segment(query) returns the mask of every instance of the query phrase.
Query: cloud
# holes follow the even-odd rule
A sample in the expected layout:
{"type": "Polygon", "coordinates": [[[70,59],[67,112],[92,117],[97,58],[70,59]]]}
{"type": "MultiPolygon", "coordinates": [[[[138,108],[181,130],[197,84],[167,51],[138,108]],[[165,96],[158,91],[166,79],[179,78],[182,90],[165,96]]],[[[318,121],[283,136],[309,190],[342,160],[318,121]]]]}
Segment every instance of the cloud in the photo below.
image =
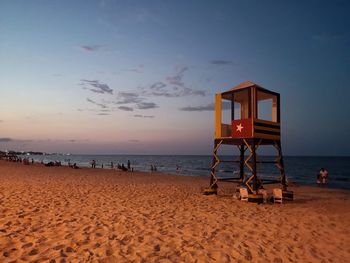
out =
{"type": "Polygon", "coordinates": [[[0,138],[0,142],[8,142],[15,141],[13,139],[9,138],[0,138]]]}
{"type": "Polygon", "coordinates": [[[131,142],[136,143],[140,142],[140,141],[136,139],[132,139],[128,141],[131,142]]]}
{"type": "Polygon", "coordinates": [[[112,89],[106,84],[102,83],[101,84],[99,80],[91,80],[81,79],[81,84],[85,90],[86,89],[87,89],[95,93],[105,94],[105,93],[109,94],[113,94],[113,89],[112,89]]]}
{"type": "Polygon", "coordinates": [[[97,113],[97,115],[102,116],[107,116],[112,114],[101,112],[99,113],[97,113]]]}
{"type": "MultiPolygon", "coordinates": [[[[196,106],[190,106],[179,108],[180,111],[191,111],[189,112],[198,111],[214,111],[215,105],[214,107],[214,103],[209,103],[211,104],[196,106]]],[[[223,102],[222,105],[222,109],[225,110],[231,109],[231,103],[229,102],[223,102]]]]}
{"type": "Polygon", "coordinates": [[[155,83],[151,85],[147,90],[147,88],[143,88],[143,94],[146,96],[152,96],[161,97],[174,98],[188,96],[192,95],[199,96],[205,96],[205,91],[201,90],[196,90],[189,88],[181,86],[169,86],[166,84],[162,82],[155,82],[155,83]]]}
{"type": "Polygon", "coordinates": [[[113,110],[109,109],[95,109],[97,108],[91,109],[83,109],[79,108],[78,110],[77,108],[77,111],[84,112],[110,112],[113,110]]]}
{"type": "Polygon", "coordinates": [[[121,106],[117,108],[124,111],[133,111],[133,108],[125,106],[121,106]]]}
{"type": "Polygon", "coordinates": [[[155,96],[173,98],[177,97],[181,97],[193,95],[205,96],[205,91],[201,90],[197,90],[186,87],[183,79],[185,72],[190,69],[186,66],[177,66],[175,69],[176,72],[174,76],[170,76],[166,77],[166,83],[160,81],[156,82],[150,86],[148,91],[146,91],[146,94],[155,96]]]}
{"type": "Polygon", "coordinates": [[[80,45],[81,50],[83,51],[90,52],[94,52],[100,49],[101,47],[97,45],[80,45]]]}
{"type": "Polygon", "coordinates": [[[214,109],[214,105],[212,102],[212,104],[197,106],[190,106],[179,108],[180,111],[213,111],[214,109]]]}
{"type": "Polygon", "coordinates": [[[119,92],[117,97],[118,99],[118,101],[114,103],[117,104],[126,104],[135,103],[139,103],[143,101],[143,98],[141,98],[139,93],[133,92],[119,92]]]}
{"type": "Polygon", "coordinates": [[[211,63],[209,64],[218,65],[224,65],[233,64],[233,63],[232,61],[222,60],[213,60],[209,62],[211,63]]]}
{"type": "Polygon", "coordinates": [[[165,83],[161,82],[157,82],[153,84],[152,84],[149,88],[144,90],[144,95],[149,96],[170,97],[168,98],[174,97],[178,97],[178,94],[174,94],[173,90],[175,89],[176,90],[178,88],[172,88],[168,87],[165,83]]]}
{"type": "Polygon", "coordinates": [[[157,91],[161,90],[167,86],[167,85],[162,82],[157,82],[153,84],[150,86],[151,91],[152,90],[156,90],[157,91]]]}
{"type": "MultiPolygon", "coordinates": [[[[148,97],[159,97],[174,98],[188,96],[205,96],[206,94],[204,90],[197,90],[185,87],[183,80],[184,73],[188,70],[188,66],[179,66],[175,68],[176,72],[175,76],[167,77],[167,82],[159,81],[155,82],[148,86],[142,87],[138,87],[135,91],[121,92],[118,93],[116,102],[111,102],[118,105],[127,104],[134,104],[139,109],[150,109],[159,107],[154,103],[148,101],[148,97]]],[[[143,68],[143,65],[139,65],[139,68],[143,68]]]]}
{"type": "Polygon", "coordinates": [[[181,87],[184,87],[184,83],[182,79],[183,79],[184,75],[184,74],[188,69],[188,67],[186,66],[178,66],[176,69],[176,74],[174,76],[170,76],[166,78],[166,79],[169,84],[181,87]]]}
{"type": "Polygon", "coordinates": [[[183,96],[194,95],[205,96],[205,91],[201,90],[196,90],[188,88],[184,88],[184,90],[180,93],[182,97],[183,96]]]}
{"type": "Polygon", "coordinates": [[[134,114],[136,115],[132,115],[136,118],[153,118],[156,116],[152,115],[146,115],[134,114]]]}
{"type": "Polygon", "coordinates": [[[154,96],[171,97],[177,97],[177,95],[172,93],[172,92],[166,84],[162,82],[156,82],[149,87],[149,89],[144,91],[144,94],[147,96],[154,96]]]}
{"type": "Polygon", "coordinates": [[[2,120],[0,120],[0,123],[5,122],[2,120]]]}
{"type": "Polygon", "coordinates": [[[100,107],[104,109],[105,109],[108,107],[104,104],[98,103],[94,101],[89,98],[86,98],[87,101],[100,107]]]}
{"type": "Polygon", "coordinates": [[[150,102],[142,102],[137,104],[138,109],[149,109],[158,108],[158,105],[154,104],[156,103],[150,102]]]}
{"type": "MultiPolygon", "coordinates": [[[[119,92],[117,98],[119,99],[114,103],[118,105],[123,104],[135,104],[137,108],[143,110],[147,109],[158,108],[158,107],[155,103],[151,102],[147,102],[145,98],[141,97],[141,94],[145,95],[147,92],[141,90],[137,92],[119,92]]],[[[121,109],[119,110],[129,111],[133,111],[133,108],[124,106],[121,106],[117,108],[121,109]]]]}
{"type": "MultiPolygon", "coordinates": [[[[188,96],[205,96],[206,94],[204,90],[197,90],[186,87],[183,81],[184,73],[188,70],[188,66],[179,66],[175,69],[176,71],[175,76],[169,77],[168,76],[167,81],[157,81],[150,85],[149,86],[139,87],[132,91],[122,91],[118,93],[114,101],[103,101],[103,103],[97,103],[90,99],[86,99],[90,102],[103,108],[107,108],[107,104],[123,105],[127,105],[129,106],[120,106],[115,109],[112,106],[111,109],[115,110],[117,109],[125,111],[132,111],[136,108],[142,110],[152,109],[160,107],[155,103],[149,101],[151,97],[159,97],[174,98],[188,96]],[[131,107],[127,104],[133,104],[131,107]]],[[[80,84],[94,92],[101,93],[107,92],[112,94],[112,90],[105,84],[101,83],[97,80],[90,80],[82,79],[80,84]],[[103,86],[101,85],[106,85],[107,87],[103,86]]],[[[143,69],[144,65],[139,65],[137,69],[143,69]]],[[[143,116],[141,117],[147,118],[148,116],[143,116]]],[[[155,116],[150,116],[148,118],[152,118],[155,116]]]]}

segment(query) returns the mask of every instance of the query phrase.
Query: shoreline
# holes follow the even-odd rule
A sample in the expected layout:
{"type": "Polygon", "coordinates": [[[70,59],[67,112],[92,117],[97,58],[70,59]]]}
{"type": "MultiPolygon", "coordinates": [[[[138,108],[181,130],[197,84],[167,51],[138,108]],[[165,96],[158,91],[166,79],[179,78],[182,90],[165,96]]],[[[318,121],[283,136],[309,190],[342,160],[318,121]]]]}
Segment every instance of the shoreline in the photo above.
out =
{"type": "Polygon", "coordinates": [[[107,262],[153,261],[172,262],[238,262],[338,262],[350,261],[350,250],[343,246],[350,243],[350,194],[347,190],[305,186],[291,187],[295,194],[295,200],[291,203],[258,205],[239,201],[233,198],[234,184],[220,183],[218,196],[204,196],[200,189],[208,186],[208,177],[201,177],[164,174],[160,172],[123,172],[110,169],[93,169],[89,168],[73,169],[65,166],[59,167],[46,167],[40,164],[30,165],[0,161],[0,262],[10,262],[16,260],[29,261],[62,260],[79,262],[84,261],[107,262]]]}
{"type": "MultiPolygon", "coordinates": [[[[287,179],[292,178],[290,181],[292,186],[290,187],[307,187],[324,189],[337,190],[341,190],[350,192],[350,188],[348,186],[346,187],[336,187],[331,185],[333,184],[328,183],[325,185],[320,185],[315,182],[316,183],[298,182],[294,182],[293,177],[291,177],[287,176],[287,179]]],[[[210,168],[208,168],[208,175],[195,175],[188,173],[175,172],[165,171],[160,170],[156,171],[139,170],[127,171],[129,172],[144,173],[148,174],[149,173],[156,173],[164,175],[169,175],[189,177],[207,178],[208,184],[209,185],[210,168]]],[[[117,172],[126,172],[121,170],[116,168],[117,167],[111,168],[110,169],[109,164],[105,163],[105,167],[102,167],[98,166],[94,168],[93,169],[105,171],[103,170],[111,170],[117,172]]],[[[84,164],[78,164],[79,169],[91,169],[91,164],[86,165],[84,164]]],[[[37,161],[33,165],[45,166],[45,165],[37,161]]],[[[64,163],[59,166],[61,167],[65,167],[69,168],[70,166],[64,163]]],[[[0,159],[0,163],[2,161],[7,162],[4,160],[0,159]]],[[[85,155],[88,156],[97,156],[95,155],[85,155]]],[[[16,162],[14,163],[23,164],[20,162],[16,162]]],[[[30,167],[33,164],[29,164],[30,167]]],[[[315,157],[313,156],[308,156],[311,157],[315,157]]],[[[125,155],[121,155],[119,156],[123,156],[125,155]]],[[[116,166],[116,162],[114,165],[116,166]]],[[[100,155],[103,156],[105,155],[100,155]]]]}
{"type": "MultiPolygon", "coordinates": [[[[210,174],[211,160],[210,156],[205,157],[191,156],[187,157],[171,156],[173,157],[161,156],[157,157],[153,156],[140,156],[120,155],[118,156],[104,155],[104,157],[75,155],[68,160],[61,156],[51,156],[43,159],[38,156],[28,156],[34,158],[36,162],[41,162],[42,160],[46,163],[50,161],[60,161],[67,166],[69,161],[83,167],[91,167],[91,160],[96,160],[98,169],[104,164],[104,168],[109,169],[112,161],[115,166],[119,163],[127,164],[127,160],[131,160],[131,165],[135,170],[149,172],[151,164],[156,165],[160,172],[174,174],[180,174],[186,176],[202,176],[206,177],[210,174]]],[[[337,189],[350,189],[349,173],[350,169],[348,158],[335,158],[331,159],[309,158],[292,158],[286,157],[284,161],[287,178],[293,182],[302,185],[316,186],[317,177],[320,167],[324,167],[328,170],[330,175],[327,187],[337,189]]],[[[230,176],[234,173],[238,172],[239,167],[223,163],[218,169],[220,177],[230,176]]],[[[266,165],[258,167],[260,176],[268,178],[271,175],[278,176],[279,173],[273,165],[266,165]]]]}

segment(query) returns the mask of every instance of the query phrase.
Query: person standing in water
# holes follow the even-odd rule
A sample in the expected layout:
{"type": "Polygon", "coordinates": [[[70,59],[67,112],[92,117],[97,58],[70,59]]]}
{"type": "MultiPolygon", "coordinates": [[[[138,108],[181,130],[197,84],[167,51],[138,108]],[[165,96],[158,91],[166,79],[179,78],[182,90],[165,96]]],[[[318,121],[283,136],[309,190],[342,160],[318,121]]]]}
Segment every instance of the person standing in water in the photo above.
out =
{"type": "Polygon", "coordinates": [[[328,172],[325,168],[321,168],[319,172],[318,181],[318,183],[325,184],[328,182],[328,172]]]}
{"type": "Polygon", "coordinates": [[[96,168],[96,161],[94,160],[92,160],[91,164],[91,168],[96,168]]]}

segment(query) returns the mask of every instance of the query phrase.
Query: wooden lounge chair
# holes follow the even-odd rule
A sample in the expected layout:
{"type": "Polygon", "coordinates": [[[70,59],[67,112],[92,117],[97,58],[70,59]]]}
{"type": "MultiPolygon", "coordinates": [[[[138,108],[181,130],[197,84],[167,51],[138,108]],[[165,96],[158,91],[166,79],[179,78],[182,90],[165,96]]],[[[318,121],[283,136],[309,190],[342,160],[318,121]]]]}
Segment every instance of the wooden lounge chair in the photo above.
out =
{"type": "Polygon", "coordinates": [[[274,190],[273,188],[273,193],[274,203],[281,203],[282,205],[283,196],[282,191],[283,190],[279,188],[275,188],[274,190]]]}
{"type": "Polygon", "coordinates": [[[240,187],[240,200],[243,201],[248,201],[248,191],[247,189],[242,187],[241,189],[240,187]]]}

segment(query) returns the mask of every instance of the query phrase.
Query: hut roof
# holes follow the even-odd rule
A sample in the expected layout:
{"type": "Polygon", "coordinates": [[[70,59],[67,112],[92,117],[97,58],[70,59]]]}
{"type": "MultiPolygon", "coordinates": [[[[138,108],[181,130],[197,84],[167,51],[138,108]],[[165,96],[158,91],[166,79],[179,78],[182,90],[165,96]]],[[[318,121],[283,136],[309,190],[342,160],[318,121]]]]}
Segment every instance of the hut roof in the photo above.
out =
{"type": "Polygon", "coordinates": [[[269,93],[278,94],[276,93],[266,89],[255,83],[251,81],[246,81],[241,83],[229,90],[222,92],[222,98],[225,99],[231,100],[231,94],[236,91],[252,87],[255,87],[261,90],[265,91],[269,93]]]}

